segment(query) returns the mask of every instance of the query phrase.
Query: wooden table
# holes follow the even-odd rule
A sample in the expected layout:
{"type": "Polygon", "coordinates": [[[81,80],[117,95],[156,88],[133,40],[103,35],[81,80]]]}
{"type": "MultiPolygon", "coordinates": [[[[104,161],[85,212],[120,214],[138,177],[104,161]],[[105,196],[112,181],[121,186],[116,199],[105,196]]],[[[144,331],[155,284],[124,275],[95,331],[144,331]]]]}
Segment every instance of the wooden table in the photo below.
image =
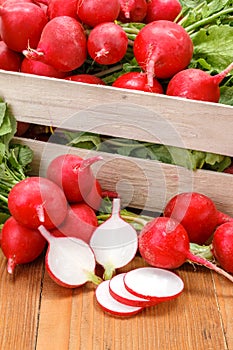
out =
{"type": "MultiPolygon", "coordinates": [[[[0,290],[0,349],[9,350],[139,350],[233,350],[233,286],[231,282],[204,268],[187,264],[182,267],[178,271],[185,284],[185,290],[178,298],[143,310],[140,314],[125,318],[114,317],[104,312],[96,302],[94,292],[95,286],[89,283],[82,287],[75,289],[67,289],[59,286],[49,278],[44,266],[44,257],[42,256],[33,263],[17,266],[13,276],[6,272],[6,258],[0,252],[0,269],[1,273],[0,290]]],[[[144,265],[140,257],[136,257],[133,262],[121,271],[144,265]]]]}

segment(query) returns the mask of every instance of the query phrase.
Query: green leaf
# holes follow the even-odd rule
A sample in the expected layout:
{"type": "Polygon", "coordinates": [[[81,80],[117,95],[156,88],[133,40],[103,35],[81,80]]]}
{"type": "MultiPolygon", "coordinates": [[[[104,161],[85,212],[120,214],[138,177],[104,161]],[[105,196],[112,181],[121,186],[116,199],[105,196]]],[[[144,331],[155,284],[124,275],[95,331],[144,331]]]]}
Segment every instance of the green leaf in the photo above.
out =
{"type": "Polygon", "coordinates": [[[233,106],[233,86],[230,87],[226,86],[222,86],[220,89],[220,98],[219,103],[225,104],[228,105],[233,106]]]}
{"type": "Polygon", "coordinates": [[[87,149],[97,149],[101,142],[100,136],[99,135],[86,132],[86,133],[81,132],[79,133],[73,133],[73,136],[70,132],[69,134],[69,138],[73,137],[67,145],[70,146],[87,149]]]}

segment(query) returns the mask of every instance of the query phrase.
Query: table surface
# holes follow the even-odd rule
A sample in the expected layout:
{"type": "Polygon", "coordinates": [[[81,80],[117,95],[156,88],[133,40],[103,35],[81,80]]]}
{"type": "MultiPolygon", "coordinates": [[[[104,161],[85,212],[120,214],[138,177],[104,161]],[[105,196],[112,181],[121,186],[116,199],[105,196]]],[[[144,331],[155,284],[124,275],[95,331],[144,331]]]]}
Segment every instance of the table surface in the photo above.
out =
{"type": "MultiPolygon", "coordinates": [[[[103,311],[96,301],[94,292],[96,287],[91,283],[75,289],[70,289],[59,286],[48,276],[44,263],[44,255],[32,263],[17,266],[12,276],[6,270],[6,259],[0,252],[0,269],[1,273],[0,288],[0,349],[11,350],[102,350],[233,350],[233,286],[230,281],[203,267],[186,264],[177,270],[185,285],[183,293],[177,298],[146,309],[136,315],[129,317],[115,317],[103,311]]],[[[146,265],[138,255],[130,264],[119,272],[146,265]]]]}

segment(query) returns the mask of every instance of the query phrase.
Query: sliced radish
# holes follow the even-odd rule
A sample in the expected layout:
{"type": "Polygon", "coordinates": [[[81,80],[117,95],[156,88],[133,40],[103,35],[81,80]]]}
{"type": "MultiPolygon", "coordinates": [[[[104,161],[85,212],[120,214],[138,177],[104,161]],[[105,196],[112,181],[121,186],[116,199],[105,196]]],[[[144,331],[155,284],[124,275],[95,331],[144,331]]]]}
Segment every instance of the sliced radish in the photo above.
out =
{"type": "Polygon", "coordinates": [[[147,299],[151,301],[163,301],[172,299],[178,296],[182,293],[184,286],[182,279],[176,274],[168,270],[158,268],[150,267],[144,267],[132,270],[126,273],[124,277],[124,281],[126,289],[131,293],[142,298],[147,299]]]}
{"type": "Polygon", "coordinates": [[[113,204],[112,213],[111,217],[98,227],[93,233],[89,243],[94,252],[97,262],[104,267],[104,279],[110,279],[117,268],[123,267],[131,261],[135,257],[138,247],[138,236],[136,231],[130,224],[123,220],[120,216],[120,198],[113,198],[113,204]]]}
{"type": "Polygon", "coordinates": [[[111,296],[118,301],[126,305],[140,307],[138,306],[145,307],[154,305],[160,301],[155,302],[144,298],[139,297],[129,292],[126,288],[124,282],[124,277],[126,273],[122,273],[113,277],[110,281],[109,288],[111,296]]]}
{"type": "Polygon", "coordinates": [[[105,280],[107,281],[104,281],[100,284],[98,286],[95,293],[97,301],[102,308],[104,310],[114,315],[123,316],[128,316],[136,314],[142,310],[144,308],[140,307],[135,307],[131,306],[121,303],[115,299],[111,296],[109,288],[110,280],[105,280]]]}
{"type": "Polygon", "coordinates": [[[95,270],[96,264],[95,257],[89,245],[80,239],[72,237],[56,237],[50,234],[48,230],[43,225],[39,226],[39,230],[44,238],[48,241],[49,245],[46,255],[46,268],[50,276],[56,283],[65,287],[74,288],[82,285],[89,281],[98,284],[102,281],[99,277],[95,275],[95,270]]]}

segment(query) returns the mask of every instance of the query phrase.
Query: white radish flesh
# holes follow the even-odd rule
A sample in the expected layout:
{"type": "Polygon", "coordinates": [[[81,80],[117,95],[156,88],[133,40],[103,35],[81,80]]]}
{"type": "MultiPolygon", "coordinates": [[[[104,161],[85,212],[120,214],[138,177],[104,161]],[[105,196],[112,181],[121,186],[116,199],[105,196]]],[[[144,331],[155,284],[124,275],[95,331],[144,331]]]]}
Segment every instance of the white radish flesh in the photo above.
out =
{"type": "Polygon", "coordinates": [[[172,299],[178,296],[182,293],[184,286],[182,279],[176,274],[168,270],[158,268],[150,267],[144,267],[136,269],[130,271],[125,274],[124,279],[125,286],[128,291],[133,294],[146,299],[156,301],[163,301],[172,299]]]}
{"type": "Polygon", "coordinates": [[[107,281],[104,281],[100,284],[98,286],[95,293],[97,301],[102,308],[104,310],[111,314],[118,316],[128,316],[136,314],[142,310],[144,308],[140,307],[135,307],[123,304],[118,301],[112,297],[109,290],[109,286],[110,280],[105,280],[107,281]]]}
{"type": "Polygon", "coordinates": [[[48,241],[49,245],[46,255],[46,269],[53,280],[60,285],[71,288],[74,288],[84,284],[88,281],[91,281],[96,284],[100,283],[100,279],[95,274],[96,261],[93,253],[89,245],[80,239],[68,237],[53,237],[41,224],[39,230],[44,238],[48,241]]]}
{"type": "Polygon", "coordinates": [[[90,240],[90,245],[94,252],[97,262],[105,268],[104,279],[110,279],[115,271],[116,268],[122,267],[126,265],[135,257],[138,247],[138,236],[136,230],[128,223],[121,218],[119,213],[120,211],[120,198],[113,198],[113,204],[112,213],[111,217],[97,228],[94,232],[90,240]]]}
{"type": "Polygon", "coordinates": [[[110,281],[109,287],[111,296],[118,301],[126,305],[140,307],[138,306],[145,307],[154,305],[158,302],[151,301],[147,299],[139,297],[129,292],[126,288],[124,282],[124,277],[126,273],[122,273],[113,277],[110,281]]]}

